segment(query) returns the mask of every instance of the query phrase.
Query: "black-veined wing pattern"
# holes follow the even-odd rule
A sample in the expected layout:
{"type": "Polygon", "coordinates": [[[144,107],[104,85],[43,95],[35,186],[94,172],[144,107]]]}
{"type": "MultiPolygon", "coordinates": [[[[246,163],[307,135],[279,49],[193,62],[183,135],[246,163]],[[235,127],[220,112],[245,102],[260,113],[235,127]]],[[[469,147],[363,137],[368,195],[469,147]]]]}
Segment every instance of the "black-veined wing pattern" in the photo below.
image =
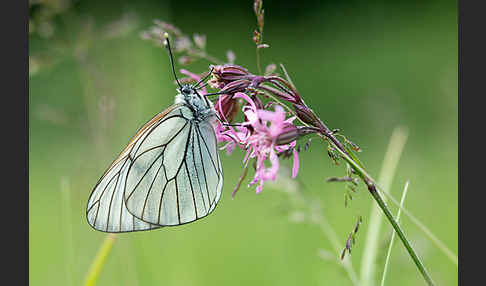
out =
{"type": "Polygon", "coordinates": [[[89,224],[95,229],[106,232],[125,232],[155,229],[164,226],[171,226],[185,224],[206,216],[213,211],[220,197],[223,183],[223,174],[214,130],[209,120],[195,120],[193,110],[186,104],[176,104],[165,111],[157,115],[141,128],[116,160],[111,165],[96,185],[89,199],[86,213],[89,224]]]}

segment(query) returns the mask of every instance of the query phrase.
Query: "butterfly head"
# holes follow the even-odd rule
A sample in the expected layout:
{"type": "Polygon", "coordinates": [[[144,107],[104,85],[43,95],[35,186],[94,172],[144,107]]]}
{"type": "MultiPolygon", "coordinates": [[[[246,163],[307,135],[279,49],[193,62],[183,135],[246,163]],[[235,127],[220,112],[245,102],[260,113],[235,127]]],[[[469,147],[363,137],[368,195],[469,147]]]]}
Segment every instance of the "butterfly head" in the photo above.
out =
{"type": "Polygon", "coordinates": [[[190,85],[182,85],[178,90],[178,95],[176,96],[175,103],[181,103],[186,105],[195,113],[195,118],[204,118],[209,115],[214,114],[214,108],[212,104],[206,96],[199,94],[196,88],[190,85]]]}
{"type": "Polygon", "coordinates": [[[178,90],[180,94],[185,95],[183,96],[188,96],[192,94],[195,94],[196,92],[195,88],[190,85],[182,85],[182,87],[178,90]]]}
{"type": "Polygon", "coordinates": [[[198,104],[200,101],[204,103],[206,102],[205,97],[201,95],[197,92],[196,88],[190,85],[182,85],[177,89],[178,93],[177,97],[176,98],[176,103],[184,103],[190,105],[195,104],[193,103],[198,104]]]}
{"type": "MultiPolygon", "coordinates": [[[[194,118],[201,121],[206,119],[209,117],[213,117],[216,113],[214,109],[213,104],[208,100],[207,96],[199,94],[197,91],[199,85],[204,79],[196,83],[195,85],[181,84],[177,77],[175,72],[174,61],[170,45],[168,33],[164,34],[165,39],[164,43],[168,48],[172,71],[179,87],[178,89],[178,93],[175,99],[175,104],[183,104],[187,106],[192,110],[194,114],[194,118]]],[[[210,72],[208,76],[212,73],[210,72]]]]}

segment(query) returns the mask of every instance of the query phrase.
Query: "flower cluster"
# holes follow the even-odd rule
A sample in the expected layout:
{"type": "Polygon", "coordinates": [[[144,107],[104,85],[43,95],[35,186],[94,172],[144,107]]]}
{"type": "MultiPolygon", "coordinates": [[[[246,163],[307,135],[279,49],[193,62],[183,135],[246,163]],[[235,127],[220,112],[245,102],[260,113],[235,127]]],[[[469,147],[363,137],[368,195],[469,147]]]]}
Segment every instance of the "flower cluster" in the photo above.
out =
{"type": "Polygon", "coordinates": [[[220,122],[216,129],[218,133],[218,137],[220,141],[226,141],[227,143],[223,148],[227,150],[227,153],[231,153],[236,146],[246,149],[246,154],[243,162],[246,166],[252,158],[256,159],[255,175],[250,185],[259,183],[256,189],[257,193],[261,191],[264,181],[269,180],[275,180],[279,166],[278,153],[293,149],[294,157],[292,176],[295,178],[297,174],[299,166],[298,154],[295,149],[296,139],[292,140],[287,143],[282,143],[280,137],[293,132],[298,128],[292,123],[295,117],[287,118],[283,108],[279,105],[275,105],[275,111],[266,110],[257,107],[257,103],[244,93],[238,92],[232,97],[235,99],[240,98],[247,102],[242,110],[246,120],[238,126],[236,131],[232,126],[226,126],[220,122]],[[268,159],[270,162],[270,166],[266,167],[264,162],[268,159]]]}
{"type": "Polygon", "coordinates": [[[303,104],[295,89],[286,81],[275,75],[263,76],[253,75],[242,67],[235,65],[220,65],[212,67],[212,76],[208,83],[210,87],[218,90],[219,96],[215,103],[215,108],[221,120],[215,127],[218,141],[227,143],[222,147],[230,155],[236,147],[247,151],[243,161],[246,170],[250,161],[254,159],[255,174],[249,185],[257,185],[256,192],[260,192],[265,181],[275,180],[280,165],[279,158],[293,157],[292,177],[296,178],[299,167],[299,158],[297,148],[297,141],[300,137],[317,131],[315,127],[305,126],[299,126],[293,123],[299,114],[294,111],[289,115],[285,110],[284,102],[293,105],[303,104]],[[241,109],[244,118],[243,122],[237,122],[232,124],[241,109]],[[271,100],[264,104],[263,100],[268,98],[272,95],[276,100],[271,100]]]}

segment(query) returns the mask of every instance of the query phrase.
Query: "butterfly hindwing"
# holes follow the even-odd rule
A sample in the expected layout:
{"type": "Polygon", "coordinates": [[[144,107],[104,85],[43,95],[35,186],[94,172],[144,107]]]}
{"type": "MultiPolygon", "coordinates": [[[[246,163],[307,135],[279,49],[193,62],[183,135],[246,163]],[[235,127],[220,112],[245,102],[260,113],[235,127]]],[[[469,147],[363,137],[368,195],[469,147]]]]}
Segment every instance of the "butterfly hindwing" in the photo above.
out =
{"type": "Polygon", "coordinates": [[[153,229],[159,227],[143,221],[130,214],[125,206],[123,199],[123,188],[130,161],[127,155],[113,165],[102,178],[95,188],[88,202],[87,213],[87,218],[90,225],[95,229],[106,232],[127,232],[153,229]]]}
{"type": "Polygon", "coordinates": [[[133,160],[131,154],[136,146],[139,146],[143,139],[160,123],[168,119],[173,115],[172,111],[180,107],[180,104],[171,107],[157,115],[140,128],[139,130],[119,156],[110,166],[95,186],[88,201],[86,215],[89,224],[95,229],[106,232],[126,232],[148,230],[161,227],[157,225],[148,223],[132,215],[126,207],[123,197],[125,187],[125,183],[129,168],[133,160]]]}

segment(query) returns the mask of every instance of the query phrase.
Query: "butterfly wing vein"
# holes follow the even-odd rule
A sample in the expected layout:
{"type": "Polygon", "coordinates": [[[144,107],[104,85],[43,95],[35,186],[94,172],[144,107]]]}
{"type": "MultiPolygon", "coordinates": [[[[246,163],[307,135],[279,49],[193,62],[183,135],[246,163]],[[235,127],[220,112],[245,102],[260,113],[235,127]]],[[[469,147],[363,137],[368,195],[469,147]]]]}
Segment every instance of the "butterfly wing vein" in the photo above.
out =
{"type": "Polygon", "coordinates": [[[223,175],[214,130],[208,121],[196,122],[191,116],[192,112],[185,106],[176,106],[163,113],[158,120],[151,119],[137,134],[120,156],[110,167],[96,185],[89,199],[87,209],[87,218],[90,225],[96,229],[107,232],[123,232],[145,230],[188,223],[206,216],[213,211],[220,197],[223,181],[223,175]]]}

